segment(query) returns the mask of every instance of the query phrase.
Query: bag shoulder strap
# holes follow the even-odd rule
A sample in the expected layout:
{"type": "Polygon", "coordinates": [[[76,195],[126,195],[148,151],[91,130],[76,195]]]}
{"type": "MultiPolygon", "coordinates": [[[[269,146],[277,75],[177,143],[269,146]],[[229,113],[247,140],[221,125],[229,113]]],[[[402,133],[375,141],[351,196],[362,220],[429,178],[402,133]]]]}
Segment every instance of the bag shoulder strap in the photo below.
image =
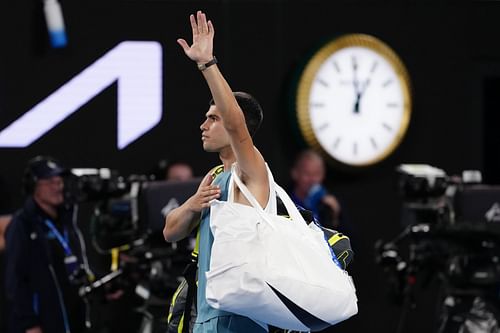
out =
{"type": "Polygon", "coordinates": [[[214,179],[219,175],[224,172],[224,165],[222,164],[211,169],[210,174],[211,172],[212,179],[214,179]]]}
{"type": "MultiPolygon", "coordinates": [[[[273,188],[277,195],[282,201],[289,215],[293,221],[303,224],[304,226],[308,226],[307,225],[295,205],[291,200],[288,195],[279,185],[275,183],[271,172],[269,168],[266,163],[269,180],[269,186],[273,188]]],[[[266,214],[252,193],[248,189],[238,176],[236,170],[236,164],[233,164],[231,172],[234,180],[236,184],[245,197],[250,203],[269,224],[273,226],[267,217],[266,214]]]]}
{"type": "MultiPolygon", "coordinates": [[[[196,278],[197,263],[199,250],[200,232],[199,225],[197,229],[196,240],[195,245],[191,255],[192,262],[187,265],[184,271],[184,276],[186,280],[187,287],[187,291],[184,308],[183,315],[180,320],[178,328],[178,332],[187,333],[193,330],[190,324],[192,315],[192,306],[196,304],[196,291],[197,287],[196,278]]],[[[224,165],[219,165],[211,169],[210,173],[213,181],[219,175],[224,172],[224,165]]]]}
{"type": "MultiPolygon", "coordinates": [[[[210,172],[213,181],[214,180],[220,175],[220,174],[224,172],[224,165],[222,164],[211,169],[210,172]]],[[[192,252],[192,257],[196,258],[197,259],[199,251],[199,250],[200,230],[198,225],[197,230],[195,246],[192,252]]]]}

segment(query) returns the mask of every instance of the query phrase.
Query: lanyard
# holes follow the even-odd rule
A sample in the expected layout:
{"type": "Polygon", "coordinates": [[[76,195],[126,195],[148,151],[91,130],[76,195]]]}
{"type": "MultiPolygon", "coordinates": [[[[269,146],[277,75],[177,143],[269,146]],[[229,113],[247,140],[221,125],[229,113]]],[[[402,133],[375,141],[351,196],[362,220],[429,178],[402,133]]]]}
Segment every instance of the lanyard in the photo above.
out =
{"type": "Polygon", "coordinates": [[[71,256],[72,252],[69,246],[69,244],[68,235],[66,229],[64,232],[64,237],[50,220],[47,219],[44,221],[46,225],[53,233],[63,248],[65,252],[66,256],[71,256]]]}

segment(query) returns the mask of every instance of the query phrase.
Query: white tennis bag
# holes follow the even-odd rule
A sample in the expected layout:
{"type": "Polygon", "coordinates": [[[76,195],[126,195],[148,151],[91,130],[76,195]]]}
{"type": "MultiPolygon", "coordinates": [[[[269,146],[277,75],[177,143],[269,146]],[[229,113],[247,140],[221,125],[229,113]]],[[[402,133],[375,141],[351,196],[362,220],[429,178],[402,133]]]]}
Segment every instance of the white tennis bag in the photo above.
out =
{"type": "Polygon", "coordinates": [[[214,239],[211,257],[210,269],[207,273],[207,301],[212,307],[246,316],[258,322],[286,329],[305,331],[318,331],[344,320],[357,313],[357,298],[352,280],[348,274],[336,265],[322,231],[315,226],[309,227],[285,191],[275,183],[271,173],[268,168],[270,186],[276,190],[271,192],[274,201],[276,192],[283,202],[291,219],[267,213],[263,210],[254,197],[238,177],[233,164],[232,178],[252,206],[247,206],[233,202],[233,191],[232,180],[229,188],[228,201],[214,201],[211,206],[210,224],[214,239]]]}

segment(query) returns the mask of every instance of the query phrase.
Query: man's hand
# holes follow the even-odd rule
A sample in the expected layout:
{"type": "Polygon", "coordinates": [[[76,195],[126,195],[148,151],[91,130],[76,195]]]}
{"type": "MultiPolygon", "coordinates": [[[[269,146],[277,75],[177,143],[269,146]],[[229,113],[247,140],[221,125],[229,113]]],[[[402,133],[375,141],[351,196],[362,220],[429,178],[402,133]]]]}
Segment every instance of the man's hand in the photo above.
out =
{"type": "Polygon", "coordinates": [[[200,184],[196,193],[180,206],[169,212],[166,218],[163,234],[166,241],[173,242],[187,237],[199,221],[201,211],[205,208],[209,207],[210,201],[219,197],[221,192],[220,187],[211,184],[213,179],[211,173],[210,173],[205,176],[200,184]]]}
{"type": "Polygon", "coordinates": [[[182,47],[186,55],[192,60],[200,64],[205,64],[213,59],[213,40],[215,31],[211,21],[207,21],[206,16],[202,11],[198,11],[195,17],[192,13],[190,16],[190,21],[192,29],[192,44],[190,47],[185,40],[181,38],[177,40],[178,44],[182,47]]]}
{"type": "Polygon", "coordinates": [[[199,213],[205,208],[209,207],[212,200],[220,197],[221,189],[216,185],[211,185],[213,179],[211,173],[208,173],[203,179],[198,188],[197,192],[193,196],[188,199],[188,206],[190,210],[194,213],[199,213]]]}
{"type": "Polygon", "coordinates": [[[26,330],[26,333],[43,333],[40,327],[38,326],[31,328],[26,330]]]}

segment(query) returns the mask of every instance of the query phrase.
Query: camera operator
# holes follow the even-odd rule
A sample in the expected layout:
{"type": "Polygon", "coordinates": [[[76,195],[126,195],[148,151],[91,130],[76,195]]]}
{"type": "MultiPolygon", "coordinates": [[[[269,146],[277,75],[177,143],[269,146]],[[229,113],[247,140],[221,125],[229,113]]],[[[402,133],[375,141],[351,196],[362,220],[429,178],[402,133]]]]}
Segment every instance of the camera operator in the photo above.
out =
{"type": "Polygon", "coordinates": [[[57,161],[49,157],[39,156],[29,161],[24,174],[24,188],[28,197],[23,207],[15,213],[6,233],[6,289],[8,309],[8,333],[53,333],[84,332],[86,319],[86,305],[78,295],[78,286],[87,278],[82,264],[83,242],[75,221],[76,215],[64,199],[64,182],[63,177],[67,172],[57,161]]]}

